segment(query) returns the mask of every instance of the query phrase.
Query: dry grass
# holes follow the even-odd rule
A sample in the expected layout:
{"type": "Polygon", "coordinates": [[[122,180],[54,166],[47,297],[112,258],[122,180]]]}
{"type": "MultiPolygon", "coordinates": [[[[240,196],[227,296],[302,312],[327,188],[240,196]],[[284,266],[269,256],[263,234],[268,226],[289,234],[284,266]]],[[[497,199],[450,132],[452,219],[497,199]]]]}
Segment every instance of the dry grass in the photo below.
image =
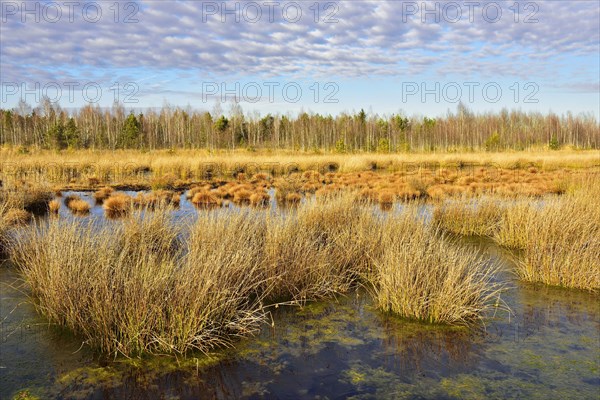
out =
{"type": "Polygon", "coordinates": [[[111,196],[104,200],[103,207],[107,215],[112,218],[121,217],[127,215],[131,211],[133,204],[134,199],[130,196],[122,193],[115,193],[111,195],[111,196]]]}
{"type": "Polygon", "coordinates": [[[468,249],[461,248],[421,222],[415,222],[415,216],[405,215],[385,226],[384,235],[385,250],[381,258],[375,261],[375,276],[372,280],[376,302],[382,310],[392,312],[401,316],[413,318],[433,323],[468,324],[483,318],[489,311],[500,305],[499,298],[502,286],[494,282],[495,267],[490,265],[482,258],[468,249]]]}
{"type": "Polygon", "coordinates": [[[394,203],[395,199],[395,195],[394,193],[390,191],[385,190],[380,192],[378,196],[378,200],[381,205],[390,205],[394,203]]]}
{"type": "Polygon", "coordinates": [[[5,218],[4,216],[8,210],[8,207],[6,203],[0,202],[0,259],[4,256],[8,247],[11,228],[11,226],[5,218]]]}
{"type": "Polygon", "coordinates": [[[433,221],[439,228],[456,234],[465,235],[492,236],[496,233],[502,213],[500,203],[496,201],[484,198],[453,200],[435,207],[433,214],[433,221]]]}
{"type": "Polygon", "coordinates": [[[195,192],[193,197],[191,201],[196,207],[203,208],[209,208],[220,207],[223,201],[213,193],[206,190],[202,190],[204,191],[195,192]]]}
{"type": "Polygon", "coordinates": [[[133,200],[133,205],[139,208],[143,208],[152,209],[159,207],[171,206],[174,207],[179,207],[180,203],[180,198],[179,194],[173,191],[159,189],[146,194],[142,193],[138,193],[136,197],[133,200]]]}
{"type": "Polygon", "coordinates": [[[504,215],[503,222],[497,234],[498,241],[502,244],[523,249],[521,258],[518,263],[517,272],[521,279],[532,282],[540,282],[550,285],[569,287],[596,291],[600,290],[600,227],[600,185],[596,181],[590,182],[574,193],[560,198],[550,199],[538,206],[510,206],[504,215]]]}
{"type": "Polygon", "coordinates": [[[21,209],[36,215],[45,215],[48,211],[48,205],[54,196],[52,192],[46,185],[32,184],[22,181],[18,181],[13,187],[0,187],[0,203],[6,204],[7,207],[11,209],[21,209]]]}
{"type": "MultiPolygon", "coordinates": [[[[499,289],[489,280],[495,270],[485,268],[482,260],[456,247],[434,231],[426,229],[416,217],[417,208],[410,206],[406,216],[379,215],[355,201],[355,194],[330,197],[327,202],[311,200],[284,212],[268,212],[260,209],[200,210],[197,221],[191,226],[176,225],[170,219],[170,209],[158,208],[152,213],[133,213],[131,217],[99,226],[90,223],[53,220],[44,225],[31,227],[16,240],[13,256],[30,287],[39,310],[53,322],[66,326],[86,339],[87,343],[105,352],[131,355],[141,353],[184,353],[190,350],[208,351],[214,347],[231,345],[236,337],[251,334],[265,318],[264,304],[282,301],[303,302],[342,293],[361,281],[372,286],[380,308],[408,317],[435,322],[470,323],[483,315],[499,289]]],[[[208,193],[199,191],[193,198],[208,193]]]]}
{"type": "Polygon", "coordinates": [[[60,208],[60,202],[56,200],[51,200],[49,203],[48,208],[49,206],[49,211],[54,214],[56,214],[59,212],[60,208]]]}
{"type": "Polygon", "coordinates": [[[541,199],[528,197],[522,198],[515,201],[501,201],[491,198],[480,198],[472,202],[455,202],[438,206],[434,212],[434,221],[443,229],[461,234],[472,235],[485,235],[493,238],[502,246],[520,250],[516,272],[523,281],[540,282],[550,285],[561,286],[596,291],[600,290],[600,239],[600,193],[600,185],[595,174],[581,180],[570,182],[564,195],[547,197],[541,199]]]}
{"type": "Polygon", "coordinates": [[[114,190],[112,187],[103,187],[94,193],[94,198],[98,204],[102,204],[106,199],[110,197],[114,190]]]}
{"type": "Polygon", "coordinates": [[[249,200],[251,205],[257,207],[264,207],[268,205],[270,201],[270,197],[268,193],[260,191],[257,191],[251,195],[249,200]]]}
{"type": "Polygon", "coordinates": [[[284,199],[284,203],[291,204],[296,204],[300,203],[301,199],[302,199],[302,195],[298,193],[287,193],[284,199]]]}
{"type": "Polygon", "coordinates": [[[156,212],[131,218],[100,229],[84,223],[52,221],[47,225],[30,231],[28,238],[22,238],[14,250],[14,256],[29,284],[41,312],[54,322],[64,325],[85,338],[87,343],[105,352],[130,355],[147,352],[154,353],[182,353],[194,349],[207,351],[216,346],[228,345],[235,337],[250,333],[264,317],[258,299],[249,299],[258,283],[250,272],[249,262],[244,254],[229,250],[233,257],[224,257],[223,247],[206,247],[198,237],[206,231],[192,233],[187,244],[188,258],[181,258],[178,244],[179,229],[169,223],[167,213],[156,212]]]}
{"type": "Polygon", "coordinates": [[[91,208],[90,204],[77,195],[69,195],[64,198],[64,203],[73,213],[78,214],[87,214],[91,208]]]}
{"type": "Polygon", "coordinates": [[[24,225],[32,220],[32,214],[26,210],[20,209],[8,209],[3,215],[4,222],[10,226],[24,225]]]}
{"type": "MultiPolygon", "coordinates": [[[[573,170],[598,167],[600,163],[599,151],[532,151],[493,153],[487,152],[378,154],[359,153],[355,154],[312,154],[289,151],[248,153],[243,151],[227,151],[177,150],[175,154],[169,151],[161,150],[144,153],[132,150],[108,151],[85,150],[59,153],[37,149],[26,155],[5,149],[0,152],[0,161],[9,161],[14,167],[7,179],[24,179],[57,183],[70,188],[74,186],[98,189],[97,185],[104,185],[112,183],[138,185],[143,184],[154,189],[172,188],[206,179],[232,176],[232,172],[241,169],[263,170],[273,176],[288,176],[295,171],[314,171],[310,174],[327,173],[330,165],[338,165],[337,172],[343,174],[370,171],[374,165],[388,172],[403,172],[410,175],[432,167],[437,170],[442,168],[450,172],[447,180],[452,180],[453,176],[464,177],[477,166],[482,166],[493,175],[501,169],[522,172],[523,177],[535,175],[535,181],[542,181],[552,172],[556,174],[563,170],[573,170]],[[528,170],[535,167],[534,174],[528,170]]],[[[250,181],[267,183],[263,172],[257,172],[250,181]]],[[[309,177],[313,184],[324,175],[309,177]]],[[[507,184],[506,190],[511,191],[507,184]]]]}

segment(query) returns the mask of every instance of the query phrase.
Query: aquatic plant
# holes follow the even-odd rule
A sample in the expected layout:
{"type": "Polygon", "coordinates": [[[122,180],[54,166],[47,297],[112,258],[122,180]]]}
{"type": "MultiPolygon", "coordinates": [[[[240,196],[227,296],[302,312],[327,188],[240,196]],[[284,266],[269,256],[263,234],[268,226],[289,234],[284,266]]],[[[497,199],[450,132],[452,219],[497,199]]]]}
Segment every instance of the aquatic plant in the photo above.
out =
{"type": "Polygon", "coordinates": [[[201,190],[203,191],[196,192],[193,197],[191,201],[196,207],[205,208],[209,208],[221,206],[222,200],[213,193],[206,190],[201,190]]]}
{"type": "Polygon", "coordinates": [[[102,203],[111,196],[114,191],[115,190],[111,187],[103,187],[94,193],[94,198],[98,204],[102,203]]]}
{"type": "Polygon", "coordinates": [[[60,208],[60,202],[56,200],[52,200],[51,202],[50,200],[48,207],[50,212],[55,214],[58,213],[58,212],[60,208]]]}
{"type": "Polygon", "coordinates": [[[414,217],[407,214],[384,225],[384,252],[374,263],[374,272],[371,276],[372,287],[377,304],[382,310],[392,312],[398,315],[434,323],[465,324],[476,322],[485,317],[488,311],[499,305],[499,296],[503,286],[493,281],[496,268],[479,255],[452,242],[439,232],[426,226],[423,221],[417,221],[414,217]]]}
{"type": "Polygon", "coordinates": [[[131,211],[134,200],[132,197],[123,193],[115,193],[110,195],[111,196],[104,200],[103,208],[109,217],[116,217],[126,215],[131,211]]]}
{"type": "Polygon", "coordinates": [[[2,217],[4,222],[5,223],[10,226],[17,225],[23,225],[31,221],[32,217],[31,213],[23,209],[18,209],[12,208],[14,209],[9,209],[4,212],[2,217]]]}
{"type": "MultiPolygon", "coordinates": [[[[286,212],[266,212],[260,209],[199,210],[196,221],[190,226],[172,223],[169,208],[157,207],[153,213],[133,213],[132,217],[100,227],[91,223],[50,220],[47,225],[31,227],[18,237],[13,253],[40,311],[52,321],[68,327],[104,352],[130,355],[140,353],[184,353],[193,349],[208,351],[216,346],[230,345],[236,337],[251,334],[265,318],[265,305],[283,301],[299,303],[343,293],[360,282],[371,285],[380,308],[408,317],[438,322],[463,323],[482,317],[497,287],[489,281],[495,269],[485,269],[481,260],[453,247],[443,236],[425,229],[416,217],[417,207],[408,206],[409,217],[379,215],[355,201],[355,193],[328,196],[327,201],[310,200],[286,212]]],[[[193,195],[199,204],[207,204],[195,197],[210,195],[210,191],[193,195]]]]}
{"type": "Polygon", "coordinates": [[[63,201],[67,208],[68,208],[74,213],[80,214],[84,214],[88,213],[91,207],[90,204],[77,195],[72,194],[65,197],[63,201]]]}

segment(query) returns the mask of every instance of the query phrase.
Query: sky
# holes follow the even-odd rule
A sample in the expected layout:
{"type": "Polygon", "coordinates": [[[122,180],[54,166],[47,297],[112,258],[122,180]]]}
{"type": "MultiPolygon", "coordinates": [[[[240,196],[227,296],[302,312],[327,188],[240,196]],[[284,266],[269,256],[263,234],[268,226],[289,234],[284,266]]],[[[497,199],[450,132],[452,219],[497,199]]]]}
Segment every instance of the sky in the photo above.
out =
{"type": "Polygon", "coordinates": [[[455,111],[459,102],[478,112],[497,112],[503,108],[556,113],[600,113],[600,0],[542,1],[267,1],[15,1],[1,0],[0,41],[0,108],[15,108],[21,98],[34,107],[44,95],[68,109],[91,103],[109,108],[115,100],[136,110],[167,105],[227,113],[236,100],[246,113],[296,114],[301,111],[335,114],[363,109],[371,113],[435,116],[455,111]]]}

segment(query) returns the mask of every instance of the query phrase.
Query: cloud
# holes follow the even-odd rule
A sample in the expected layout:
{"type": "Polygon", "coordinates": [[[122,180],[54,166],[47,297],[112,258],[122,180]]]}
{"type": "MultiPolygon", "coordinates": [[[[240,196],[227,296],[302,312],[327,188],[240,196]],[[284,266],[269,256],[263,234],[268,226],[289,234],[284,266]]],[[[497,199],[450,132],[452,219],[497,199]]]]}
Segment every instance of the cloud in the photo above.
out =
{"type": "MultiPolygon", "coordinates": [[[[553,81],[557,68],[569,68],[569,63],[586,62],[600,53],[600,9],[595,1],[558,1],[518,2],[518,9],[512,0],[504,2],[480,1],[470,16],[466,3],[458,1],[462,18],[454,23],[456,13],[444,2],[349,1],[319,2],[317,14],[313,2],[301,3],[300,21],[292,22],[298,15],[297,3],[283,1],[271,11],[266,2],[232,1],[225,2],[187,1],[120,1],[117,13],[113,2],[101,3],[82,2],[74,8],[71,23],[65,3],[57,1],[64,14],[56,23],[51,22],[53,14],[44,14],[48,1],[2,1],[1,48],[2,81],[97,79],[109,81],[126,77],[136,78],[135,69],[154,74],[172,72],[228,77],[329,77],[350,78],[428,74],[441,77],[454,73],[468,78],[485,76],[520,77],[553,81]],[[97,22],[90,22],[96,16],[92,4],[99,5],[102,15],[97,22]],[[38,11],[39,22],[35,22],[35,15],[22,13],[24,8],[38,11]],[[500,5],[501,17],[495,23],[495,3],[500,5]],[[427,10],[438,10],[440,18],[437,22],[427,10]],[[255,14],[258,3],[261,15],[255,14]]],[[[583,70],[579,80],[597,79],[598,65],[594,62],[583,70]]]]}

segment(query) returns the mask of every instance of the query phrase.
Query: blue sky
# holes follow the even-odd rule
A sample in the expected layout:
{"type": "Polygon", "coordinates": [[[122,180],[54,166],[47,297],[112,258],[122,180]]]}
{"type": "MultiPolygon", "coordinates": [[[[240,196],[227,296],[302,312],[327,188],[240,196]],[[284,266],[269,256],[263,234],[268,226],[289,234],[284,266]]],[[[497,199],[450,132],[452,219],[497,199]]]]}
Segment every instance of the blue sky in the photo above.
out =
{"type": "Polygon", "coordinates": [[[293,114],[301,110],[333,114],[362,108],[381,114],[398,112],[434,116],[456,109],[459,100],[475,111],[497,111],[503,108],[527,110],[600,114],[600,1],[504,1],[451,2],[429,1],[226,1],[134,1],[62,2],[1,0],[1,108],[13,108],[21,98],[34,105],[44,93],[66,108],[83,106],[88,100],[109,107],[115,99],[137,109],[168,105],[228,112],[235,96],[245,112],[293,114]]]}

